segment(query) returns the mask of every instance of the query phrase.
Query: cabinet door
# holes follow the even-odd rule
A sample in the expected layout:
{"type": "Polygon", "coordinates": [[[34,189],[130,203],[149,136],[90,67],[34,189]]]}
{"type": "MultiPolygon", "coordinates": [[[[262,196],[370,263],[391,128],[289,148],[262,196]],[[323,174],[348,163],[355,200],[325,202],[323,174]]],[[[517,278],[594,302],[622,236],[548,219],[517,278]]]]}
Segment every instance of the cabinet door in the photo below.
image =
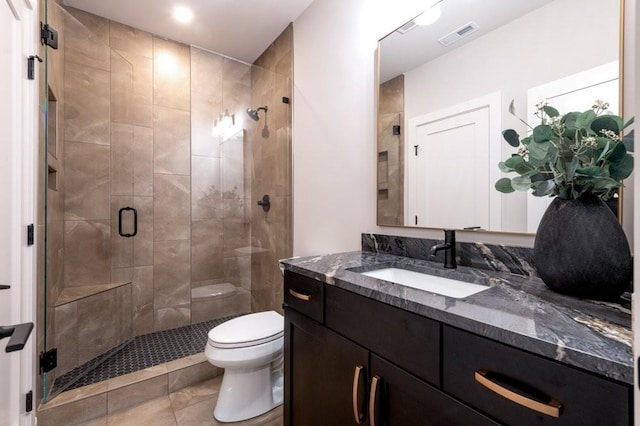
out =
{"type": "Polygon", "coordinates": [[[357,424],[354,413],[356,409],[365,419],[367,390],[366,383],[368,360],[368,351],[310,319],[289,308],[285,312],[285,426],[345,426],[357,424]],[[362,367],[356,386],[356,407],[354,407],[354,386],[356,367],[362,367]]]}
{"type": "Polygon", "coordinates": [[[369,410],[370,424],[377,426],[381,425],[388,426],[468,426],[499,425],[494,422],[405,371],[375,355],[371,353],[371,395],[375,393],[375,397],[370,398],[369,410]]]}

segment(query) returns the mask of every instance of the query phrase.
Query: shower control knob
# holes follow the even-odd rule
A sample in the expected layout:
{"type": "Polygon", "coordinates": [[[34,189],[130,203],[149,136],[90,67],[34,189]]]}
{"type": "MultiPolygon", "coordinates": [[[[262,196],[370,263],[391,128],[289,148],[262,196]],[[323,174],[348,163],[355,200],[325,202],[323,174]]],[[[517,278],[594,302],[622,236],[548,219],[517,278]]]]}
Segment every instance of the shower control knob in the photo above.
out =
{"type": "Polygon", "coordinates": [[[271,204],[269,195],[264,195],[261,200],[258,201],[257,204],[262,207],[264,212],[268,212],[270,210],[270,206],[271,204]]]}

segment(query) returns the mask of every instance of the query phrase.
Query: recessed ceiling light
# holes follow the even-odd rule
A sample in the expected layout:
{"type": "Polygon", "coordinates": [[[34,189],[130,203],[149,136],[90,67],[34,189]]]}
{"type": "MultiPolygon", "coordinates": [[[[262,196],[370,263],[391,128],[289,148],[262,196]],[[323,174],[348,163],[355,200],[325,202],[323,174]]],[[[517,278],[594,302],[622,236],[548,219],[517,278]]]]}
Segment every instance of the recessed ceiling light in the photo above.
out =
{"type": "Polygon", "coordinates": [[[437,2],[431,6],[420,15],[413,20],[417,25],[426,26],[430,25],[436,22],[440,18],[441,14],[441,6],[442,0],[437,2]]]}
{"type": "Polygon", "coordinates": [[[173,12],[173,17],[178,21],[182,23],[190,23],[193,19],[193,13],[191,9],[187,7],[179,5],[174,7],[173,12]]]}

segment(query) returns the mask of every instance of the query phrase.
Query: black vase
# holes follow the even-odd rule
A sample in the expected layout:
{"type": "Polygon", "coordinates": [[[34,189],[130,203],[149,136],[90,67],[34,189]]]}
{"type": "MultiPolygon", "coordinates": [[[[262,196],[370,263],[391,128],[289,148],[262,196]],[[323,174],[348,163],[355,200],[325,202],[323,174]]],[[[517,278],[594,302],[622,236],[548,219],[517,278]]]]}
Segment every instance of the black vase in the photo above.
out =
{"type": "Polygon", "coordinates": [[[557,198],[550,204],[542,218],[535,237],[533,260],[539,276],[549,288],[557,292],[579,297],[603,300],[615,300],[629,287],[632,277],[632,259],[628,241],[616,217],[604,202],[594,195],[584,195],[576,200],[565,200],[557,198]]]}

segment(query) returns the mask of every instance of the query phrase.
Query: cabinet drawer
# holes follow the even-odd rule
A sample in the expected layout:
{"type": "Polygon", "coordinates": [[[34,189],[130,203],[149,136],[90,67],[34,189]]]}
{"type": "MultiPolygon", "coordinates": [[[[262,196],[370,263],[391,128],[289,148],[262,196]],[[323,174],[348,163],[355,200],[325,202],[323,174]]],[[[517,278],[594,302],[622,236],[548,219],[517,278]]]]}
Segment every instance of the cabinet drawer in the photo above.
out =
{"type": "Polygon", "coordinates": [[[332,286],[326,286],[326,295],[325,322],[327,326],[422,379],[440,386],[440,325],[436,322],[417,315],[332,286]]]}
{"type": "Polygon", "coordinates": [[[608,380],[466,332],[443,326],[443,389],[447,392],[502,422],[512,425],[631,425],[631,387],[608,380]]]}
{"type": "Polygon", "coordinates": [[[289,271],[285,271],[284,286],[284,302],[290,307],[317,321],[322,323],[324,318],[324,283],[289,271]]]}

